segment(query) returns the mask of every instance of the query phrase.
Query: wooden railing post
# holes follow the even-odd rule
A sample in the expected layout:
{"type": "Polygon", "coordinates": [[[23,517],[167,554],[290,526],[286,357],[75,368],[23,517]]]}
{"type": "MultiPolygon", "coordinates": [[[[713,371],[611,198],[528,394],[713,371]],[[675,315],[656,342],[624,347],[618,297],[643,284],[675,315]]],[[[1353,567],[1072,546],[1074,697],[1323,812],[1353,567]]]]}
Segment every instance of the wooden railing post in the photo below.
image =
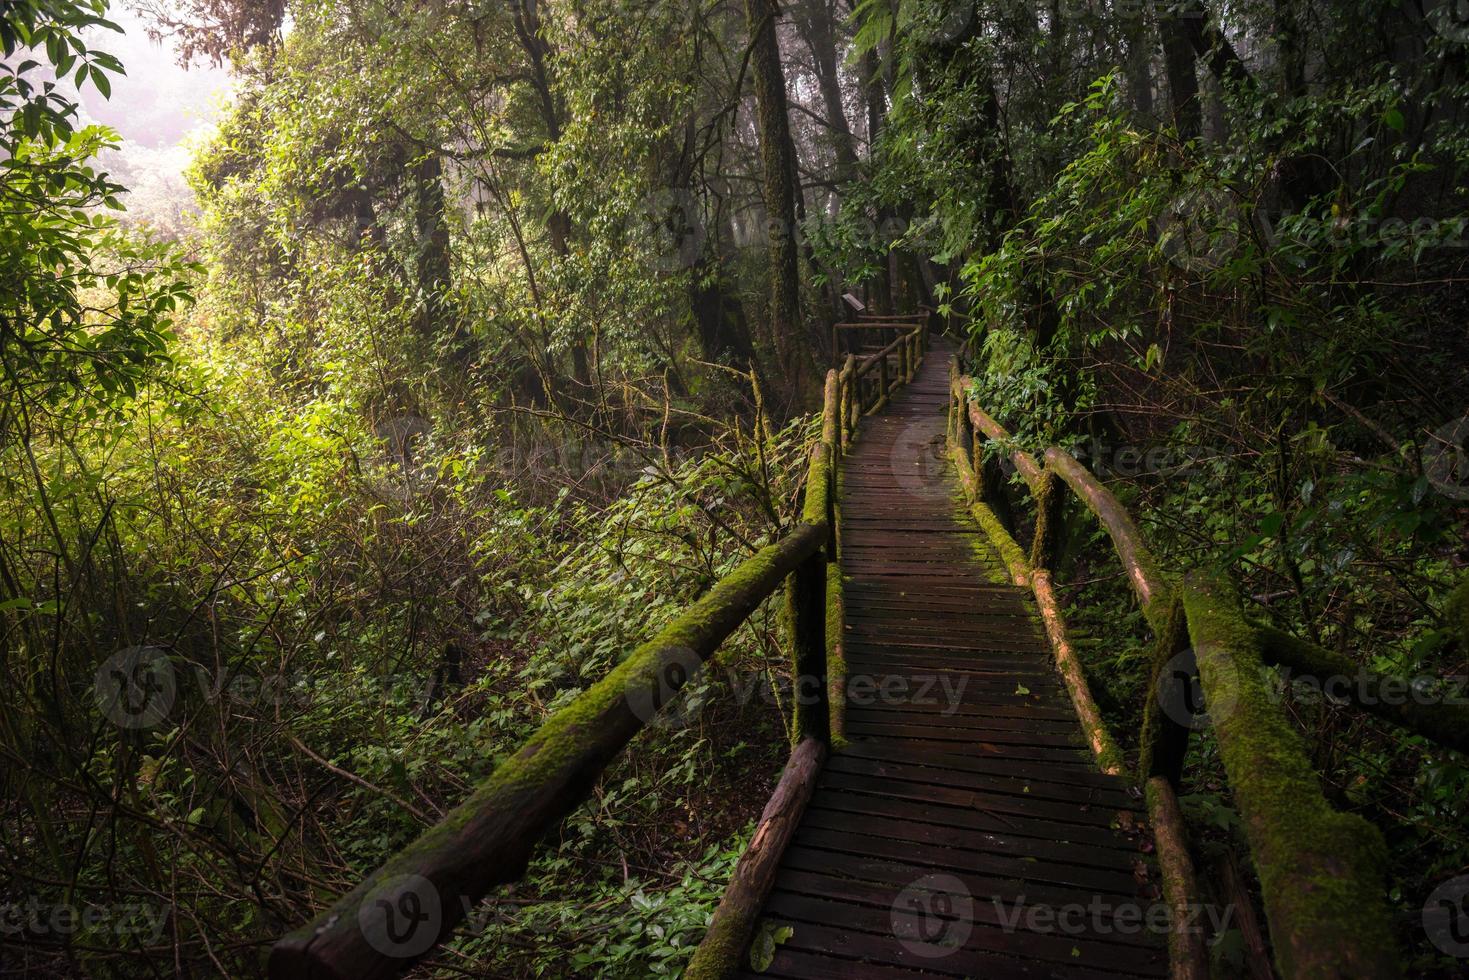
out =
{"type": "MultiPolygon", "coordinates": [[[[792,739],[797,744],[805,738],[814,738],[823,743],[829,742],[829,710],[826,698],[827,677],[826,662],[826,590],[827,556],[832,553],[829,525],[825,546],[801,562],[787,580],[786,605],[792,651],[793,709],[792,739]]],[[[831,483],[832,463],[829,445],[823,441],[812,447],[802,516],[826,526],[831,504],[831,483]]]]}
{"type": "Polygon", "coordinates": [[[840,435],[840,450],[844,456],[852,443],[853,432],[856,428],[856,414],[852,407],[856,397],[852,389],[855,385],[856,359],[849,353],[842,365],[842,372],[839,376],[842,391],[837,399],[837,410],[842,418],[838,427],[840,435]]]}
{"type": "Polygon", "coordinates": [[[1032,567],[1038,569],[1053,569],[1053,564],[1057,557],[1061,527],[1061,521],[1065,499],[1059,488],[1059,478],[1048,469],[1043,474],[1034,494],[1036,506],[1036,517],[1030,557],[1032,567]]]}
{"type": "Polygon", "coordinates": [[[888,395],[889,385],[889,375],[887,354],[885,353],[879,356],[879,366],[878,403],[885,401],[888,395]]]}
{"type": "Polygon", "coordinates": [[[1193,693],[1197,689],[1196,668],[1191,658],[1185,657],[1189,647],[1189,637],[1182,604],[1176,596],[1171,596],[1162,628],[1155,631],[1155,639],[1140,738],[1139,768],[1144,778],[1162,777],[1175,790],[1180,788],[1192,725],[1182,718],[1182,713],[1191,710],[1193,693]]]}

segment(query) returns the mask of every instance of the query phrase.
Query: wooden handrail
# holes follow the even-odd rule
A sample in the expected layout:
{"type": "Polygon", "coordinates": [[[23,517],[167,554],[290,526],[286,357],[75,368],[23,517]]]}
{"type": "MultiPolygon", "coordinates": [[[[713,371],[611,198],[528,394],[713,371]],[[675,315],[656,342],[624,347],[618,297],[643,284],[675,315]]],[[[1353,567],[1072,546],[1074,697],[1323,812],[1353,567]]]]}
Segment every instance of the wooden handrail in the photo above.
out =
{"type": "MultiPolygon", "coordinates": [[[[790,766],[726,898],[732,909],[710,933],[712,947],[744,949],[751,921],[737,912],[763,887],[763,876],[785,847],[779,826],[793,826],[833,732],[840,739],[844,690],[828,704],[832,659],[842,680],[840,575],[829,568],[839,553],[835,484],[837,461],[851,443],[861,411],[863,366],[849,355],[841,369],[827,372],[821,437],[811,450],[801,522],[780,540],[759,550],[596,684],[554,715],[454,810],[308,924],[275,942],[268,963],[270,977],[372,980],[397,975],[447,939],[476,903],[494,887],[520,878],[537,841],[587,797],[606,766],[702,666],[729,635],[784,583],[792,630],[793,669],[798,686],[806,677],[818,679],[819,698],[795,698],[795,749],[790,766]]],[[[920,324],[887,347],[903,353],[903,367],[894,384],[910,379],[927,339],[920,324]]]]}
{"type": "Polygon", "coordinates": [[[808,737],[793,750],[776,788],[767,803],[747,849],[739,861],[705,935],[683,975],[684,980],[722,980],[732,974],[744,956],[754,930],[758,914],[770,892],[784,851],[795,833],[811,797],[828,750],[824,742],[808,737]]]}
{"type": "Polygon", "coordinates": [[[1184,583],[1183,598],[1203,689],[1208,699],[1211,721],[1228,781],[1257,869],[1277,963],[1283,977],[1359,977],[1388,978],[1401,975],[1385,887],[1387,848],[1380,831],[1362,817],[1332,810],[1324,795],[1304,742],[1271,695],[1255,635],[1238,609],[1238,597],[1220,580],[1191,573],[1184,583]]]}
{"type": "Polygon", "coordinates": [[[825,677],[818,700],[794,698],[793,750],[784,773],[725,892],[708,929],[684,975],[697,980],[727,980],[743,967],[758,915],[773,884],[775,871],[808,801],[827,750],[845,744],[846,667],[844,653],[845,616],[839,561],[842,519],[836,502],[839,461],[853,443],[860,415],[881,405],[891,391],[886,375],[887,358],[895,351],[904,355],[891,389],[912,379],[926,347],[925,327],[920,324],[889,345],[879,360],[884,377],[873,405],[867,405],[862,392],[863,377],[874,360],[861,361],[849,353],[838,368],[829,369],[824,383],[821,440],[812,449],[803,504],[803,521],[824,521],[831,531],[826,548],[804,559],[788,580],[786,598],[791,627],[796,683],[812,677],[825,677]]]}
{"type": "Polygon", "coordinates": [[[1096,517],[1108,533],[1149,624],[1156,630],[1161,629],[1160,618],[1166,608],[1169,590],[1151,553],[1143,542],[1141,534],[1127,512],[1115,495],[1069,454],[1057,447],[1048,447],[1045,452],[1047,468],[1061,478],[1096,517]]]}
{"type": "MultiPolygon", "coordinates": [[[[1164,575],[1129,514],[1113,493],[1071,455],[1054,446],[1044,452],[1044,464],[1011,444],[1009,455],[1036,498],[1037,522],[1029,560],[1005,558],[1018,584],[1031,584],[1061,661],[1065,629],[1053,630],[1047,611],[1061,614],[1048,585],[1059,511],[1053,488],[1063,482],[1107,531],[1157,641],[1142,735],[1144,782],[1167,901],[1179,913],[1196,901],[1196,884],[1176,795],[1189,728],[1162,718],[1157,706],[1166,684],[1178,682],[1160,668],[1191,648],[1226,771],[1257,865],[1278,968],[1283,976],[1400,976],[1384,886],[1385,846],[1377,829],[1358,817],[1334,811],[1327,802],[1304,745],[1266,689],[1265,664],[1285,665],[1306,678],[1348,677],[1359,681],[1338,693],[1360,707],[1448,747],[1469,751],[1469,708],[1459,705],[1427,705],[1377,696],[1390,686],[1406,691],[1406,680],[1364,671],[1352,661],[1268,625],[1250,623],[1238,610],[1238,599],[1221,581],[1190,575],[1178,586],[1164,575]]],[[[978,485],[979,462],[966,437],[1011,442],[1008,431],[968,399],[970,381],[953,371],[950,436],[954,458],[968,487],[978,485]]],[[[1176,932],[1169,938],[1173,977],[1207,977],[1207,959],[1197,938],[1176,932]]],[[[1021,551],[1000,520],[981,520],[1003,557],[1021,551]]],[[[1089,704],[1077,703],[1085,728],[1089,723],[1089,704]]]]}
{"type": "Polygon", "coordinates": [[[907,339],[907,335],[897,338],[878,351],[871,354],[863,355],[858,358],[859,365],[858,374],[865,374],[875,362],[886,358],[898,349],[907,339]]]}
{"type": "Polygon", "coordinates": [[[537,841],[589,795],[599,774],[751,613],[827,541],[829,529],[824,521],[800,525],[744,562],[599,682],[550,718],[463,803],[307,925],[276,942],[270,954],[269,971],[273,978],[330,978],[366,980],[395,976],[447,938],[476,902],[495,886],[519,879],[537,841]]]}

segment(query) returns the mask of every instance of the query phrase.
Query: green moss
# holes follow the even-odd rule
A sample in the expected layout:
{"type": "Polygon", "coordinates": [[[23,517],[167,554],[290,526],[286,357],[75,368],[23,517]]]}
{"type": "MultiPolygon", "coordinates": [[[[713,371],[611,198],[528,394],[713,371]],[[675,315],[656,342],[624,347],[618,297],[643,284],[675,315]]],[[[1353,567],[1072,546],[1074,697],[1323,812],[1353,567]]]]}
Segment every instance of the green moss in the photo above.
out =
{"type": "Polygon", "coordinates": [[[1059,478],[1048,469],[1034,485],[1033,494],[1036,516],[1035,530],[1029,557],[1031,567],[1035,569],[1047,569],[1051,567],[1055,557],[1053,553],[1056,543],[1062,498],[1058,485],[1059,478]]]}
{"type": "Polygon", "coordinates": [[[724,980],[737,972],[742,963],[759,914],[754,911],[726,913],[716,917],[681,976],[686,980],[724,980]]]}
{"type": "Polygon", "coordinates": [[[1188,579],[1183,596],[1189,629],[1219,750],[1260,878],[1277,963],[1282,977],[1388,977],[1401,975],[1384,890],[1387,850],[1381,834],[1361,817],[1335,812],[1328,806],[1300,735],[1291,727],[1274,697],[1251,629],[1239,611],[1226,583],[1195,574],[1188,579]]]}
{"type": "Polygon", "coordinates": [[[840,567],[834,563],[827,566],[826,592],[826,659],[830,721],[829,726],[830,746],[835,750],[843,748],[847,743],[845,736],[845,719],[847,668],[844,651],[844,607],[840,567]]]}
{"type": "Polygon", "coordinates": [[[1100,751],[1096,753],[1098,766],[1103,772],[1114,773],[1126,773],[1126,760],[1124,754],[1112,737],[1108,729],[1102,727],[1096,730],[1102,743],[1100,751]]]}
{"type": "Polygon", "coordinates": [[[970,513],[986,535],[1008,571],[1013,584],[1024,586],[1030,583],[1031,570],[1027,558],[1023,550],[1010,534],[998,517],[987,505],[979,502],[972,502],[969,507],[970,513]]]}
{"type": "Polygon", "coordinates": [[[808,524],[823,524],[827,522],[830,503],[831,454],[828,446],[822,442],[813,446],[808,472],[802,516],[802,520],[808,524]]]}
{"type": "MultiPolygon", "coordinates": [[[[994,550],[1007,570],[1011,583],[1024,586],[1029,583],[1030,567],[1025,553],[992,510],[979,499],[975,478],[969,464],[969,455],[965,447],[956,444],[950,446],[950,454],[956,468],[968,513],[984,532],[994,550]]],[[[976,545],[976,554],[983,565],[990,566],[994,556],[980,545],[976,545]]],[[[998,578],[992,575],[991,579],[1003,585],[998,578]]]]}
{"type": "Polygon", "coordinates": [[[1150,669],[1141,727],[1139,769],[1141,778],[1145,780],[1154,776],[1163,776],[1176,785],[1181,774],[1183,758],[1187,747],[1188,730],[1171,722],[1164,713],[1159,698],[1160,685],[1164,680],[1162,674],[1174,657],[1187,646],[1187,626],[1182,602],[1176,591],[1170,590],[1165,613],[1160,618],[1162,629],[1157,632],[1150,655],[1150,669]]]}
{"type": "Polygon", "coordinates": [[[1356,707],[1431,739],[1444,746],[1469,754],[1469,705],[1431,699],[1425,701],[1407,694],[1411,689],[1408,679],[1375,673],[1362,667],[1353,660],[1266,624],[1252,624],[1267,662],[1287,667],[1293,676],[1314,678],[1319,682],[1329,679],[1343,679],[1349,682],[1337,690],[1350,698],[1356,707]]]}

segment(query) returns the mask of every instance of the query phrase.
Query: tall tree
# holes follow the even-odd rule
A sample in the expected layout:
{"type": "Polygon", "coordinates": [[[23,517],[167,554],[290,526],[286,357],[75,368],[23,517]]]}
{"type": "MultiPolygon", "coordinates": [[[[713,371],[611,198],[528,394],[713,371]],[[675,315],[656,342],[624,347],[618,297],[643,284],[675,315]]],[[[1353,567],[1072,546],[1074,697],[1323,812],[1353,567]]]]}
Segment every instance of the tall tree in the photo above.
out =
{"type": "Polygon", "coordinates": [[[1201,134],[1202,122],[1195,48],[1192,44],[1187,22],[1194,14],[1189,12],[1170,9],[1159,14],[1159,30],[1162,42],[1165,69],[1169,92],[1169,107],[1173,124],[1182,140],[1190,140],[1201,134]]]}
{"type": "Polygon", "coordinates": [[[804,377],[811,364],[811,354],[803,330],[800,303],[798,253],[796,238],[796,156],[790,133],[786,87],[776,29],[778,10],[775,0],[745,0],[745,11],[750,40],[750,58],[756,103],[767,227],[770,286],[770,328],[776,356],[786,372],[792,392],[799,397],[804,377]]]}
{"type": "Polygon", "coordinates": [[[855,141],[847,117],[838,71],[839,59],[836,42],[836,29],[830,0],[808,0],[798,9],[801,15],[797,22],[797,27],[812,56],[812,66],[821,100],[828,134],[836,160],[836,179],[839,184],[856,179],[858,163],[855,141]]]}

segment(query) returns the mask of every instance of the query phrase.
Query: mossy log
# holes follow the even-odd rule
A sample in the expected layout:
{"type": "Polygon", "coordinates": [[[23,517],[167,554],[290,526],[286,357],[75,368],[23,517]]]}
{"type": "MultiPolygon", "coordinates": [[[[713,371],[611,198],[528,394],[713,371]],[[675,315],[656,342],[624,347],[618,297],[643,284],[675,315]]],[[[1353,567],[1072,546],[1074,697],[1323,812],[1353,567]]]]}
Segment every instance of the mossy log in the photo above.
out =
{"type": "Polygon", "coordinates": [[[1195,572],[1185,581],[1183,600],[1203,689],[1220,754],[1257,868],[1277,966],[1283,978],[1394,977],[1401,974],[1384,887],[1387,852],[1381,833],[1364,819],[1330,809],[1301,736],[1291,727],[1272,695],[1259,650],[1256,631],[1245,621],[1227,583],[1195,572]]]}
{"type": "Polygon", "coordinates": [[[1127,511],[1108,488],[1068,453],[1056,447],[1049,447],[1045,453],[1047,467],[1065,481],[1075,494],[1099,520],[1110,537],[1130,583],[1140,602],[1145,616],[1155,632],[1161,632],[1165,625],[1169,590],[1156,562],[1127,511]]]}
{"type": "Polygon", "coordinates": [[[1085,736],[1095,755],[1100,770],[1111,775],[1121,775],[1125,769],[1124,756],[1111,735],[1092,696],[1082,665],[1069,640],[1060,606],[1052,588],[1049,570],[1033,568],[1031,572],[1031,586],[1036,599],[1037,607],[1049,639],[1057,669],[1066,685],[1085,736]]]}
{"type": "Polygon", "coordinates": [[[278,941],[270,952],[270,977],[369,980],[397,975],[443,940],[492,887],[519,879],[538,840],[589,795],[600,773],[717,648],[799,565],[818,553],[829,533],[824,523],[798,525],[785,538],[758,551],[595,685],[553,716],[460,805],[312,922],[278,941]]]}
{"type": "Polygon", "coordinates": [[[1145,795],[1164,896],[1169,906],[1173,925],[1168,936],[1171,980],[1207,980],[1209,973],[1203,936],[1191,928],[1198,917],[1193,914],[1199,903],[1199,891],[1187,843],[1186,828],[1172,784],[1162,777],[1151,777],[1144,783],[1145,795]]]}
{"type": "Polygon", "coordinates": [[[1346,657],[1268,625],[1256,624],[1254,628],[1266,663],[1288,668],[1293,678],[1309,678],[1329,696],[1342,696],[1358,708],[1461,753],[1469,754],[1469,705],[1462,700],[1465,693],[1456,682],[1438,693],[1426,693],[1403,677],[1381,674],[1368,670],[1346,657]]]}
{"type": "Polygon", "coordinates": [[[839,403],[839,375],[837,369],[829,369],[826,375],[824,390],[822,424],[822,442],[832,449],[838,445],[839,403]]]}
{"type": "Polygon", "coordinates": [[[827,697],[829,742],[835,750],[846,746],[845,727],[846,689],[848,672],[845,657],[844,635],[845,612],[840,567],[834,561],[826,566],[826,653],[827,697]]]}
{"type": "Polygon", "coordinates": [[[1056,667],[1066,685],[1086,737],[1096,756],[1099,768],[1108,774],[1121,774],[1125,768],[1124,758],[1103,719],[1092,695],[1081,664],[1069,640],[1063,617],[1046,570],[1030,566],[1023,550],[989,508],[978,499],[976,482],[965,446],[956,444],[949,447],[970,510],[1006,566],[1014,585],[1031,588],[1052,649],[1056,667]]]}
{"type": "MultiPolygon", "coordinates": [[[[1008,431],[976,404],[968,400],[966,394],[967,414],[971,425],[990,439],[1006,444],[1011,443],[1012,438],[1008,431]]],[[[1042,467],[1035,457],[1021,449],[1011,449],[1009,456],[1016,468],[1033,492],[1042,472],[1042,467]]],[[[965,376],[960,379],[963,390],[967,392],[972,380],[965,376]]]]}
{"type": "Polygon", "coordinates": [[[738,863],[706,933],[683,975],[684,980],[725,980],[743,967],[759,914],[772,887],[781,858],[795,832],[813,791],[827,752],[825,744],[810,737],[799,743],[792,753],[775,790],[766,805],[752,839],[738,863]]]}
{"type": "Polygon", "coordinates": [[[970,462],[970,457],[964,445],[950,445],[950,454],[955,466],[970,513],[984,532],[1005,566],[1013,584],[1028,588],[1031,580],[1031,569],[1024,551],[995,514],[981,499],[978,484],[970,462]]]}

